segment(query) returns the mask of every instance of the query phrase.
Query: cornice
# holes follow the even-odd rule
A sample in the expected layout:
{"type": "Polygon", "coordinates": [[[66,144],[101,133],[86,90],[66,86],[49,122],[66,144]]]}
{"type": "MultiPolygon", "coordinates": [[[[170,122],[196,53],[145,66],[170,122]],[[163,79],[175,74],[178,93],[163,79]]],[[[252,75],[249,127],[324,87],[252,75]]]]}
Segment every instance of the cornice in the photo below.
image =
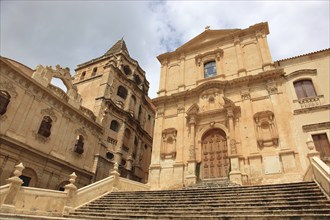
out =
{"type": "MultiPolygon", "coordinates": [[[[181,54],[188,54],[187,52],[195,51],[197,49],[201,47],[205,47],[222,42],[231,41],[234,43],[235,39],[235,38],[239,38],[250,34],[254,34],[255,35],[259,33],[267,35],[269,34],[269,29],[268,24],[267,22],[263,22],[251,26],[245,29],[238,29],[232,33],[225,35],[222,37],[205,42],[199,45],[194,45],[185,47],[186,44],[183,45],[175,50],[175,51],[164,53],[158,56],[157,57],[157,58],[161,64],[163,60],[164,60],[175,57],[176,58],[180,57],[181,54]]],[[[194,40],[194,39],[199,37],[204,34],[208,34],[208,32],[213,30],[206,30],[199,35],[192,39],[190,40],[194,40]]]]}
{"type": "Polygon", "coordinates": [[[152,99],[153,105],[157,106],[168,101],[170,101],[182,99],[199,96],[200,93],[206,89],[215,88],[219,89],[223,91],[234,88],[237,88],[245,85],[249,85],[257,83],[264,82],[271,79],[276,80],[284,76],[284,72],[282,68],[262,72],[256,75],[250,75],[238,78],[231,80],[213,80],[207,81],[190,90],[188,90],[172,94],[168,96],[162,96],[152,99]]]}
{"type": "Polygon", "coordinates": [[[62,159],[57,158],[50,154],[47,154],[36,149],[35,149],[32,147],[14,139],[4,135],[0,135],[0,139],[2,143],[8,146],[16,148],[23,149],[29,152],[42,157],[46,158],[51,161],[60,165],[61,166],[66,166],[70,167],[75,170],[86,175],[93,176],[94,174],[93,172],[85,170],[86,169],[80,168],[66,161],[60,160],[62,159]]]}
{"type": "Polygon", "coordinates": [[[302,70],[298,70],[291,73],[287,75],[285,75],[285,78],[288,79],[292,79],[292,78],[301,76],[306,75],[310,75],[314,76],[317,75],[317,70],[315,69],[300,69],[302,70]]]}
{"type": "Polygon", "coordinates": [[[295,56],[274,61],[275,64],[277,64],[277,66],[282,66],[279,64],[284,62],[293,60],[302,58],[307,56],[316,55],[322,54],[327,55],[329,56],[330,52],[330,48],[326,48],[326,49],[315,51],[308,53],[295,56]]]}
{"type": "Polygon", "coordinates": [[[320,111],[326,110],[330,110],[330,104],[325,104],[327,105],[323,105],[311,107],[300,109],[294,110],[294,115],[303,114],[315,112],[320,111]]]}

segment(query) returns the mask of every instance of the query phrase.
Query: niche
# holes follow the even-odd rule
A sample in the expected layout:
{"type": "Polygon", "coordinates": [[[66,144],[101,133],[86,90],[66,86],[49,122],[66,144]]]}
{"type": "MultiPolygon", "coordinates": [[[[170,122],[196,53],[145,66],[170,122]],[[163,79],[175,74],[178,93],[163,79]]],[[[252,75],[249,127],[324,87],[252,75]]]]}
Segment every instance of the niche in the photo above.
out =
{"type": "Polygon", "coordinates": [[[176,155],[176,142],[177,130],[173,128],[171,128],[163,130],[162,135],[162,141],[161,158],[164,159],[175,159],[176,155]]]}
{"type": "Polygon", "coordinates": [[[274,114],[272,111],[266,110],[268,111],[257,112],[259,113],[254,114],[254,118],[256,130],[257,141],[258,145],[260,148],[267,147],[278,146],[278,133],[276,125],[274,118],[274,114]]]}

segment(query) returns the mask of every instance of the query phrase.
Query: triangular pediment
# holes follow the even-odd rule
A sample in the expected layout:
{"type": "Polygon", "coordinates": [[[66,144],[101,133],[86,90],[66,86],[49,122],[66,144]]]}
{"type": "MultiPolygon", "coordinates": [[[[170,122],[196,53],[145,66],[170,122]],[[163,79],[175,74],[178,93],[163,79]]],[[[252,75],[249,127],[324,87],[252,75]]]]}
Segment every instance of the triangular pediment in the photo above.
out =
{"type": "Polygon", "coordinates": [[[227,36],[231,35],[236,32],[242,30],[240,29],[227,29],[223,30],[206,30],[197,36],[181,46],[182,47],[177,48],[177,51],[182,51],[192,48],[198,47],[210,42],[215,41],[221,40],[227,36]]]}

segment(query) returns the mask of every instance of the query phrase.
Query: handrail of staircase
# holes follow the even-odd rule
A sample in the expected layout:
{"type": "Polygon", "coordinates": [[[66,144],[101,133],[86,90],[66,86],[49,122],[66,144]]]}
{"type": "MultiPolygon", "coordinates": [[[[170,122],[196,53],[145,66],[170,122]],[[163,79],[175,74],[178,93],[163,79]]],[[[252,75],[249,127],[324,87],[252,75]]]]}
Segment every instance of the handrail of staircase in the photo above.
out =
{"type": "Polygon", "coordinates": [[[319,157],[315,156],[313,156],[311,161],[313,173],[313,177],[315,182],[319,185],[322,190],[327,196],[330,200],[330,167],[322,161],[319,157]]]}
{"type": "Polygon", "coordinates": [[[112,190],[114,183],[114,176],[109,176],[109,177],[93,183],[82,188],[78,189],[74,200],[74,207],[77,208],[106,194],[112,191],[112,190]]]}

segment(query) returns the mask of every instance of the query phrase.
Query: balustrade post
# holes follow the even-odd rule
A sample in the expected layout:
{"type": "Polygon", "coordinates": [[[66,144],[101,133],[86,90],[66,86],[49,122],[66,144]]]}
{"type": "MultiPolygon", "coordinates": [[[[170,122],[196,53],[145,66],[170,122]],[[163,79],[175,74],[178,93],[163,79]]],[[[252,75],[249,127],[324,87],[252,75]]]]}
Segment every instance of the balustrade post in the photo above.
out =
{"type": "Polygon", "coordinates": [[[67,198],[66,203],[63,210],[63,214],[68,214],[68,213],[73,211],[75,206],[75,201],[77,192],[77,188],[74,184],[76,180],[77,177],[74,171],[70,176],[69,182],[71,183],[64,186],[64,187],[67,194],[67,198]]]}
{"type": "Polygon", "coordinates": [[[22,175],[23,168],[24,169],[25,168],[22,163],[19,164],[15,166],[14,176],[7,179],[6,181],[9,185],[9,191],[5,198],[3,203],[1,206],[0,211],[6,213],[14,213],[16,210],[15,206],[17,198],[17,196],[21,188],[21,186],[23,183],[23,181],[18,177],[22,175]]]}
{"type": "Polygon", "coordinates": [[[120,174],[118,171],[119,170],[118,166],[119,166],[117,162],[115,162],[113,171],[109,174],[112,174],[110,175],[114,177],[114,181],[113,186],[111,191],[114,192],[115,192],[119,191],[117,187],[118,187],[119,178],[120,174]]]}

